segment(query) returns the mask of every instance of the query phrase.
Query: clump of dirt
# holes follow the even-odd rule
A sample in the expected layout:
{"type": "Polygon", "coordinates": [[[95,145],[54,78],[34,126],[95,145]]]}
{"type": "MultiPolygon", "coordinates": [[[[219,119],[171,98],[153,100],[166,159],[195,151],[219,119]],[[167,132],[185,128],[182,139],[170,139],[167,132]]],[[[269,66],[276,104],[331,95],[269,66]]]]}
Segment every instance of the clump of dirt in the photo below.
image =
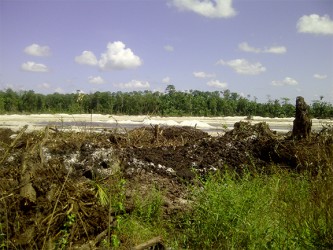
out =
{"type": "Polygon", "coordinates": [[[133,200],[138,194],[144,196],[154,188],[162,191],[165,217],[187,208],[190,203],[186,200],[188,183],[195,181],[196,176],[204,177],[210,173],[218,171],[222,174],[229,169],[235,170],[241,174],[245,171],[256,173],[269,173],[272,166],[286,168],[291,171],[311,171],[315,173],[333,165],[333,128],[326,128],[306,139],[296,140],[287,135],[278,135],[265,123],[252,124],[248,122],[239,122],[234,125],[234,129],[220,136],[214,137],[200,130],[189,127],[144,127],[132,130],[124,134],[106,130],[102,132],[65,132],[47,128],[43,131],[27,133],[24,128],[18,133],[0,128],[0,223],[3,236],[0,243],[15,248],[27,248],[60,247],[64,245],[74,247],[97,246],[106,235],[109,224],[116,225],[115,210],[102,204],[100,186],[107,186],[110,192],[119,193],[119,188],[125,188],[125,212],[130,213],[133,209],[133,200]],[[119,179],[125,179],[125,187],[118,187],[119,179]]]}
{"type": "Polygon", "coordinates": [[[250,122],[236,122],[232,130],[219,137],[212,137],[200,131],[199,136],[192,130],[193,139],[187,138],[186,142],[179,141],[176,145],[164,145],[156,147],[127,147],[122,155],[125,171],[128,175],[132,175],[138,172],[156,172],[161,175],[180,178],[190,181],[197,175],[204,175],[210,172],[232,169],[240,172],[244,171],[269,172],[270,166],[275,165],[285,167],[292,169],[305,169],[305,165],[311,165],[313,171],[316,165],[328,164],[330,159],[327,153],[333,151],[328,143],[320,140],[318,136],[314,136],[309,140],[293,140],[291,137],[278,135],[273,131],[269,127],[266,123],[260,123],[252,125],[250,122]],[[326,147],[326,151],[320,151],[326,147]]]}
{"type": "Polygon", "coordinates": [[[129,131],[125,134],[111,134],[109,139],[113,144],[122,148],[126,147],[147,148],[166,146],[181,146],[185,144],[190,143],[197,140],[208,137],[208,133],[202,131],[188,126],[180,127],[155,126],[153,127],[143,127],[134,129],[129,131]]]}

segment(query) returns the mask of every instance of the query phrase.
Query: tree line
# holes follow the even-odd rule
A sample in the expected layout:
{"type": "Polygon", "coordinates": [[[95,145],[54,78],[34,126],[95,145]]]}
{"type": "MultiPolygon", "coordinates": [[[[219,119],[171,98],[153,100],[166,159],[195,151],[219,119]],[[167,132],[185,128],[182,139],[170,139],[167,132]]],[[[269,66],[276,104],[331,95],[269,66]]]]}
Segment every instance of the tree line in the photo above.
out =
{"type": "MultiPolygon", "coordinates": [[[[177,91],[173,85],[168,85],[164,93],[160,92],[144,91],[122,92],[99,92],[84,94],[80,92],[67,94],[55,93],[44,95],[31,90],[27,91],[14,91],[11,89],[0,91],[0,114],[27,113],[95,113],[125,115],[148,115],[171,116],[251,116],[276,117],[293,117],[295,112],[295,105],[291,103],[291,99],[285,98],[271,100],[269,97],[266,103],[257,102],[257,98],[245,97],[229,90],[208,92],[195,90],[183,91],[177,91]]],[[[333,107],[331,103],[325,102],[321,95],[320,100],[315,100],[309,105],[312,117],[319,118],[329,118],[333,117],[333,107]]]]}

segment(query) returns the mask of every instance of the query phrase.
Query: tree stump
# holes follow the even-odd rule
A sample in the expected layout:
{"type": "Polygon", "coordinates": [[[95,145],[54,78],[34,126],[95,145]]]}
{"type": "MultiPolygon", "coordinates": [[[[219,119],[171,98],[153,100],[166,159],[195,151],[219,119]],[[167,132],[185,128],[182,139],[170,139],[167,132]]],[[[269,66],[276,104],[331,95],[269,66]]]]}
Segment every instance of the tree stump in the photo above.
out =
{"type": "Polygon", "coordinates": [[[309,107],[305,102],[303,97],[299,96],[296,99],[296,106],[295,119],[293,122],[293,127],[292,134],[293,138],[298,139],[306,139],[310,136],[311,130],[312,122],[309,115],[309,107]]]}

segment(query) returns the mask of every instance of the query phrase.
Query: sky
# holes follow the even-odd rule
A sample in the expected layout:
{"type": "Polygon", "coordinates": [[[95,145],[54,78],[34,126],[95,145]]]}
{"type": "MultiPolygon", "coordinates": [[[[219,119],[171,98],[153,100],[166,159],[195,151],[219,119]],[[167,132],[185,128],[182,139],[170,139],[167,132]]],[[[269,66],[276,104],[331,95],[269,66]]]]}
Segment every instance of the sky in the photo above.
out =
{"type": "Polygon", "coordinates": [[[85,93],[93,93],[97,91],[124,92],[151,90],[163,92],[168,85],[174,85],[177,91],[199,90],[204,91],[224,91],[228,89],[250,99],[264,102],[288,97],[293,104],[297,96],[303,96],[308,103],[321,98],[327,102],[333,103],[333,0],[65,0],[0,0],[0,89],[4,90],[10,88],[17,91],[32,90],[38,93],[74,93],[79,90],[85,93]]]}

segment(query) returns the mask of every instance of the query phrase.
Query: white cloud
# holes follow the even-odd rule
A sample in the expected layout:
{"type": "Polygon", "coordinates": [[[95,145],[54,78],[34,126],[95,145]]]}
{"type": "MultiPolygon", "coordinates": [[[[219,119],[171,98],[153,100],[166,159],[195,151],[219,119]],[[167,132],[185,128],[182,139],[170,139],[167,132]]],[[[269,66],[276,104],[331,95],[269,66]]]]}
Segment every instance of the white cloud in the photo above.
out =
{"type": "Polygon", "coordinates": [[[24,49],[24,52],[29,55],[42,57],[45,56],[49,56],[51,53],[51,51],[49,47],[47,46],[41,46],[35,43],[32,44],[28,46],[24,49]]]}
{"type": "Polygon", "coordinates": [[[314,74],[313,77],[317,79],[322,80],[327,78],[327,75],[318,74],[314,74]]]}
{"type": "Polygon", "coordinates": [[[213,74],[212,74],[200,71],[201,72],[193,72],[193,76],[197,78],[213,78],[217,75],[213,74]]]}
{"type": "Polygon", "coordinates": [[[174,51],[174,47],[170,45],[165,45],[164,48],[166,51],[173,52],[174,51]]]}
{"type": "Polygon", "coordinates": [[[275,86],[282,86],[289,85],[293,86],[298,85],[298,82],[294,79],[290,77],[286,77],[282,80],[276,80],[272,81],[272,85],[275,86]]]}
{"type": "Polygon", "coordinates": [[[89,51],[83,51],[81,55],[75,57],[75,62],[79,63],[80,64],[93,65],[91,66],[97,65],[98,62],[96,57],[93,52],[89,51]]]}
{"type": "Polygon", "coordinates": [[[142,65],[142,61],[138,56],[134,54],[130,48],[124,48],[126,47],[124,43],[120,41],[117,41],[112,43],[108,43],[107,47],[107,51],[104,53],[102,53],[101,57],[98,63],[100,68],[104,70],[112,70],[116,69],[118,70],[135,68],[142,65]]]}
{"type": "Polygon", "coordinates": [[[65,91],[60,87],[58,87],[53,90],[57,93],[65,93],[65,91]]]}
{"type": "Polygon", "coordinates": [[[260,53],[269,53],[278,54],[282,54],[286,53],[287,50],[286,47],[282,46],[274,46],[262,49],[253,47],[248,44],[249,43],[244,42],[242,43],[240,43],[238,47],[243,51],[247,52],[260,53]]]}
{"type": "Polygon", "coordinates": [[[89,76],[88,81],[90,82],[88,83],[97,84],[104,84],[105,82],[105,80],[100,76],[89,76]]]}
{"type": "Polygon", "coordinates": [[[266,71],[266,68],[260,63],[259,62],[253,63],[248,62],[246,59],[235,59],[226,62],[222,60],[218,60],[217,64],[224,65],[231,67],[234,71],[240,74],[255,75],[257,75],[266,71]]]}
{"type": "Polygon", "coordinates": [[[310,15],[305,15],[301,17],[298,21],[296,26],[299,33],[308,33],[326,35],[333,35],[333,22],[328,15],[320,16],[316,14],[312,14],[310,15]]]}
{"type": "Polygon", "coordinates": [[[241,43],[240,43],[238,47],[243,51],[257,53],[261,52],[261,50],[257,48],[252,47],[245,42],[241,43]]]}
{"type": "Polygon", "coordinates": [[[39,88],[44,89],[50,89],[51,87],[51,85],[49,83],[45,82],[43,83],[38,85],[39,88]]]}
{"type": "Polygon", "coordinates": [[[131,81],[127,83],[123,83],[115,84],[116,87],[119,87],[125,89],[141,89],[150,88],[150,86],[149,82],[145,81],[135,80],[131,80],[131,81]]]}
{"type": "Polygon", "coordinates": [[[126,48],[126,46],[122,41],[117,41],[112,43],[110,41],[107,45],[107,50],[103,53],[101,55],[100,59],[97,59],[95,55],[92,51],[83,51],[81,55],[75,57],[75,61],[80,64],[85,64],[93,66],[97,66],[103,70],[118,70],[135,68],[142,65],[142,60],[138,56],[134,54],[130,48],[126,48]]]}
{"type": "Polygon", "coordinates": [[[191,11],[197,14],[210,18],[227,18],[235,16],[237,14],[235,10],[233,9],[232,4],[233,0],[179,0],[171,0],[171,4],[180,10],[185,11],[191,11]]]}
{"type": "Polygon", "coordinates": [[[219,80],[212,80],[206,83],[207,85],[212,87],[224,89],[227,88],[228,84],[224,82],[220,82],[219,80]]]}
{"type": "Polygon", "coordinates": [[[170,77],[166,77],[162,79],[162,83],[167,84],[169,84],[171,82],[171,78],[170,77]]]}
{"type": "Polygon", "coordinates": [[[285,52],[287,51],[286,47],[282,46],[275,46],[267,48],[266,48],[262,51],[265,53],[281,54],[287,53],[285,52]]]}
{"type": "Polygon", "coordinates": [[[27,62],[22,64],[21,67],[22,70],[32,72],[48,72],[49,70],[47,66],[43,64],[36,63],[31,61],[29,61],[27,62]]]}

